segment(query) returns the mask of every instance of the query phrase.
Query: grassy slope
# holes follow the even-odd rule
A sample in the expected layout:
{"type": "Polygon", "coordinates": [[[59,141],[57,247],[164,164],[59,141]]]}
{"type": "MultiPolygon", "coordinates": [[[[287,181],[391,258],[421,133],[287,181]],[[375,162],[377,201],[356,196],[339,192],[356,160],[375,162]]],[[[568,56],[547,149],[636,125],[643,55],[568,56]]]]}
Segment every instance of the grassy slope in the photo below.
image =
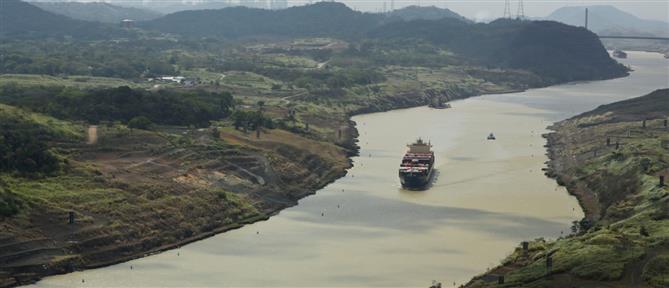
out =
{"type": "Polygon", "coordinates": [[[0,187],[20,203],[19,213],[0,222],[0,287],[30,282],[44,275],[108,264],[141,256],[148,252],[174,247],[264,218],[280,209],[296,204],[296,200],[341,176],[350,165],[346,149],[279,130],[266,132],[257,140],[254,135],[223,128],[220,139],[208,129],[200,130],[177,127],[165,127],[155,131],[130,130],[122,126],[101,126],[97,128],[97,144],[86,144],[86,126],[24,111],[7,105],[0,105],[0,114],[36,123],[58,135],[49,145],[66,164],[55,176],[31,179],[7,172],[0,174],[0,187]],[[67,225],[67,211],[74,211],[77,220],[74,225],[67,225]]]}
{"type": "Polygon", "coordinates": [[[85,76],[73,76],[61,77],[45,75],[25,74],[2,74],[0,77],[0,86],[5,85],[18,85],[29,86],[33,85],[56,86],[68,86],[84,88],[107,87],[112,87],[125,86],[141,88],[149,88],[151,83],[137,83],[127,80],[116,78],[85,76]]]}
{"type": "Polygon", "coordinates": [[[593,111],[558,123],[554,126],[555,132],[548,135],[551,160],[549,173],[567,186],[570,192],[578,197],[585,209],[587,218],[595,223],[592,228],[556,241],[547,242],[539,239],[531,242],[528,255],[524,255],[519,247],[498,267],[483,277],[474,279],[467,287],[581,287],[669,287],[669,193],[667,187],[658,187],[658,175],[668,176],[669,160],[669,128],[664,127],[664,120],[669,113],[669,90],[664,89],[643,97],[603,106],[593,111]],[[553,253],[553,276],[546,277],[545,255],[553,253]],[[499,285],[494,281],[484,281],[492,275],[504,275],[506,284],[499,285]],[[613,139],[610,146],[606,146],[607,137],[613,139]],[[647,128],[642,128],[642,119],[646,119],[647,128]],[[615,141],[620,142],[620,148],[615,148],[615,141]]]}

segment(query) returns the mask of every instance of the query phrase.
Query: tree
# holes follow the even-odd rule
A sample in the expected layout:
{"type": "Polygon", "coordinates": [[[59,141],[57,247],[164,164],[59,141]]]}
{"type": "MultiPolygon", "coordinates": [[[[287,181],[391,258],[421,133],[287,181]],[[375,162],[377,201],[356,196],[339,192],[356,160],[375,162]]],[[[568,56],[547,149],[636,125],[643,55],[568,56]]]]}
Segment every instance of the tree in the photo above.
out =
{"type": "Polygon", "coordinates": [[[239,131],[240,127],[244,127],[246,130],[246,112],[238,110],[239,111],[235,111],[232,117],[233,117],[234,125],[235,129],[239,131]]]}
{"type": "Polygon", "coordinates": [[[139,116],[132,118],[128,123],[128,127],[134,129],[141,129],[146,130],[150,129],[153,124],[151,120],[144,116],[139,116]]]}
{"type": "Polygon", "coordinates": [[[0,217],[9,217],[14,215],[18,213],[20,208],[21,204],[14,194],[7,190],[3,191],[0,187],[0,217]]]}
{"type": "Polygon", "coordinates": [[[52,174],[58,171],[60,164],[59,159],[49,150],[48,141],[53,137],[52,133],[36,124],[10,117],[0,115],[0,171],[15,171],[21,174],[36,177],[52,174]]]}

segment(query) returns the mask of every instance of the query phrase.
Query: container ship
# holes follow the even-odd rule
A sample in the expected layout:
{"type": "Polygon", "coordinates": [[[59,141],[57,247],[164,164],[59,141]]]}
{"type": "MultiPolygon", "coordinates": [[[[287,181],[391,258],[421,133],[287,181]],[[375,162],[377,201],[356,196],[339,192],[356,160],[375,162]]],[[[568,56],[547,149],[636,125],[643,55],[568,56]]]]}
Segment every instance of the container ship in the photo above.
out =
{"type": "Polygon", "coordinates": [[[407,145],[409,149],[403,157],[399,170],[399,176],[402,186],[406,188],[421,188],[426,186],[429,182],[432,176],[432,173],[435,160],[434,154],[431,150],[432,145],[429,143],[425,143],[420,137],[414,144],[407,145]]]}

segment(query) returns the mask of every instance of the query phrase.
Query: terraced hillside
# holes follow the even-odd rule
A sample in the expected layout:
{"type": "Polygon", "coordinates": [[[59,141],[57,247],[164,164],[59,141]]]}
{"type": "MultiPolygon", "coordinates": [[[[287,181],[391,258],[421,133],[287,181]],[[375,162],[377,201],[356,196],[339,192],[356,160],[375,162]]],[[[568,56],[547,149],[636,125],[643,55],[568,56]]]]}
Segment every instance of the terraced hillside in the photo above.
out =
{"type": "MultiPolygon", "coordinates": [[[[106,265],[177,246],[266,218],[280,209],[296,204],[299,199],[343,175],[350,164],[347,155],[350,151],[331,143],[316,141],[282,130],[266,130],[259,136],[229,128],[158,127],[153,131],[131,129],[121,124],[108,124],[89,127],[79,123],[59,120],[2,104],[0,111],[3,143],[13,144],[33,137],[46,144],[23,157],[21,148],[10,148],[16,153],[0,160],[16,169],[0,169],[0,269],[0,287],[29,283],[45,275],[106,265]],[[40,159],[52,159],[49,171],[23,173],[25,163],[44,162],[40,159]],[[70,212],[75,220],[69,223],[70,212]]],[[[31,147],[36,143],[24,142],[22,147],[31,147]]]]}

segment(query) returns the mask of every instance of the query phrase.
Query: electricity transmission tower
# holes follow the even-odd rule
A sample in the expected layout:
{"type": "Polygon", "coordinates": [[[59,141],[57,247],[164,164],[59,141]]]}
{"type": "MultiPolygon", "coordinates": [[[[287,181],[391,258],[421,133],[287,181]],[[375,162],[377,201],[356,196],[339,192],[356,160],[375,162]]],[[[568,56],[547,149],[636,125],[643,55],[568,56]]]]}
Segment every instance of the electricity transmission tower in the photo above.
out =
{"type": "Polygon", "coordinates": [[[510,0],[505,0],[505,3],[504,14],[503,18],[511,18],[511,11],[510,4],[510,0]]]}
{"type": "Polygon", "coordinates": [[[517,19],[524,19],[524,5],[523,0],[519,0],[518,4],[517,13],[517,19]]]}

